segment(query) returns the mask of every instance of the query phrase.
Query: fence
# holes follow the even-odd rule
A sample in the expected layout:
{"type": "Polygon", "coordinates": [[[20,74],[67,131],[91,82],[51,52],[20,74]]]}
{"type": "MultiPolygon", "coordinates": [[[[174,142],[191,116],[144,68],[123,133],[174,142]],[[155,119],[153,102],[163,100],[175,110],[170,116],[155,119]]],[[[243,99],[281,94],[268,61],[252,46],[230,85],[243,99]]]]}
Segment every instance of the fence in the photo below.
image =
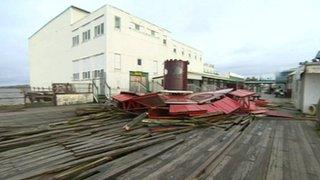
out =
{"type": "Polygon", "coordinates": [[[30,89],[28,88],[20,88],[16,87],[18,88],[0,88],[0,105],[14,105],[23,104],[24,102],[24,92],[30,89]]]}

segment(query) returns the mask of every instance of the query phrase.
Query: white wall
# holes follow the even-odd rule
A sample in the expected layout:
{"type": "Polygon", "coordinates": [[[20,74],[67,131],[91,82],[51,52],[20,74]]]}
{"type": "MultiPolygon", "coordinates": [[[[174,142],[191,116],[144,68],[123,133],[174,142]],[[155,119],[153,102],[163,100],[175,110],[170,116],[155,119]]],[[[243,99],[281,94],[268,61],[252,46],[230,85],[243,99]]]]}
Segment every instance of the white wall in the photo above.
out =
{"type": "Polygon", "coordinates": [[[57,82],[66,82],[70,81],[70,74],[72,67],[70,59],[70,44],[71,46],[70,33],[71,33],[70,28],[71,9],[67,9],[69,10],[64,11],[61,15],[54,19],[48,24],[41,29],[35,34],[29,38],[29,55],[30,77],[30,85],[33,87],[49,87],[52,83],[57,82]]]}
{"type": "Polygon", "coordinates": [[[198,50],[183,43],[171,39],[170,41],[169,39],[169,54],[171,59],[178,59],[185,60],[189,62],[188,69],[189,72],[203,73],[203,57],[202,52],[198,50]],[[174,53],[173,49],[176,49],[176,53],[174,53]]]}
{"type": "Polygon", "coordinates": [[[302,90],[302,81],[295,78],[295,76],[294,76],[292,84],[292,98],[291,98],[294,104],[295,108],[300,109],[302,108],[302,95],[303,97],[302,90]]]}
{"type": "Polygon", "coordinates": [[[320,97],[320,74],[316,73],[306,73],[304,79],[304,84],[303,101],[302,110],[304,113],[308,113],[309,111],[308,109],[310,105],[319,103],[318,102],[320,97]]]}
{"type": "Polygon", "coordinates": [[[171,39],[169,31],[139,18],[116,8],[107,5],[107,54],[108,84],[114,88],[121,88],[119,90],[129,90],[129,71],[141,71],[149,73],[149,81],[151,81],[153,77],[163,75],[164,61],[168,59],[177,59],[188,60],[190,63],[188,67],[190,71],[202,73],[203,71],[203,61],[201,52],[189,46],[171,39]],[[115,54],[121,54],[121,69],[115,69],[115,54]],[[119,30],[114,28],[115,16],[121,17],[121,29],[119,30]],[[142,65],[137,65],[137,59],[142,59],[142,65]],[[134,24],[140,25],[140,30],[136,30],[134,24]],[[155,36],[151,34],[150,30],[156,31],[155,36]],[[163,39],[166,39],[166,44],[163,43],[163,39]],[[172,52],[175,47],[176,53],[172,52]],[[184,51],[184,55],[182,54],[182,50],[184,51]],[[191,57],[188,57],[189,52],[191,57]]]}
{"type": "Polygon", "coordinates": [[[129,90],[129,71],[141,71],[149,73],[149,82],[153,76],[163,75],[163,61],[168,58],[167,45],[163,45],[163,35],[168,36],[168,31],[144,21],[132,15],[112,7],[108,6],[107,13],[107,49],[108,83],[113,88],[119,88],[122,90],[129,90]],[[121,58],[121,69],[115,69],[115,54],[120,54],[121,58]],[[121,29],[119,30],[114,28],[115,16],[121,17],[121,29]],[[139,24],[142,28],[138,31],[134,29],[132,22],[139,24]],[[151,36],[149,29],[153,29],[156,33],[155,37],[151,36]],[[142,59],[142,65],[137,65],[137,59],[142,59]],[[158,64],[156,68],[155,64],[155,60],[158,64]]]}

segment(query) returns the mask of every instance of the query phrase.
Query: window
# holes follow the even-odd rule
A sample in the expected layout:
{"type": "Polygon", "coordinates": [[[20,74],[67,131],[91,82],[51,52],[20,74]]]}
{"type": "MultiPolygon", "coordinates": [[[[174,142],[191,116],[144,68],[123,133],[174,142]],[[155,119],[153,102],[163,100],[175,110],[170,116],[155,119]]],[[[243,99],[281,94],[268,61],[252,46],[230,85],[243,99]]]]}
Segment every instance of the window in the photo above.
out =
{"type": "Polygon", "coordinates": [[[104,70],[102,68],[99,73],[99,77],[105,77],[104,72],[104,70]]]}
{"type": "Polygon", "coordinates": [[[115,29],[116,29],[120,30],[121,28],[121,18],[117,16],[115,16],[115,29]]]}
{"type": "Polygon", "coordinates": [[[197,58],[196,54],[195,56],[194,56],[196,60],[197,58]]]}
{"type": "Polygon", "coordinates": [[[88,31],[83,32],[83,36],[82,41],[85,42],[89,40],[90,40],[90,30],[86,30],[88,31]]]}
{"type": "Polygon", "coordinates": [[[79,35],[75,36],[72,38],[72,46],[77,46],[79,43],[79,35]]]}
{"type": "Polygon", "coordinates": [[[136,24],[133,25],[135,25],[135,29],[139,31],[140,29],[140,25],[136,24]]]}
{"type": "Polygon", "coordinates": [[[158,61],[154,60],[156,61],[153,61],[153,65],[154,67],[153,66],[154,70],[154,74],[158,74],[158,61]]]}
{"type": "Polygon", "coordinates": [[[87,72],[83,72],[82,75],[83,77],[81,78],[86,79],[90,79],[90,71],[85,71],[87,72]]]}
{"type": "Polygon", "coordinates": [[[176,48],[174,48],[173,51],[175,53],[177,53],[176,48]]]}
{"type": "Polygon", "coordinates": [[[102,69],[100,70],[94,70],[92,74],[93,74],[93,78],[100,78],[104,77],[104,70],[102,69]]]}
{"type": "Polygon", "coordinates": [[[95,26],[94,30],[95,36],[96,37],[100,36],[104,34],[104,23],[99,24],[101,25],[95,26]]]}
{"type": "Polygon", "coordinates": [[[142,60],[141,59],[137,59],[137,65],[142,65],[142,60]]]}
{"type": "Polygon", "coordinates": [[[114,68],[120,70],[121,68],[121,55],[119,54],[114,54],[114,64],[115,62],[114,68]]]}
{"type": "Polygon", "coordinates": [[[181,52],[182,56],[184,56],[184,50],[183,48],[181,52]]]}
{"type": "Polygon", "coordinates": [[[166,45],[167,43],[166,39],[163,39],[163,44],[166,45]]]}
{"type": "Polygon", "coordinates": [[[202,58],[202,57],[199,58],[201,62],[202,58]]]}
{"type": "Polygon", "coordinates": [[[191,58],[191,54],[190,53],[188,54],[189,58],[191,58]]]}
{"type": "Polygon", "coordinates": [[[156,32],[154,30],[150,30],[151,34],[151,36],[155,36],[156,32]]]}
{"type": "Polygon", "coordinates": [[[93,78],[95,78],[99,77],[98,72],[100,70],[95,70],[93,71],[92,72],[93,78]]]}
{"type": "Polygon", "coordinates": [[[73,80],[79,80],[79,73],[74,73],[73,76],[73,80]]]}
{"type": "Polygon", "coordinates": [[[163,45],[166,45],[167,43],[167,36],[165,35],[163,35],[163,45]]]}

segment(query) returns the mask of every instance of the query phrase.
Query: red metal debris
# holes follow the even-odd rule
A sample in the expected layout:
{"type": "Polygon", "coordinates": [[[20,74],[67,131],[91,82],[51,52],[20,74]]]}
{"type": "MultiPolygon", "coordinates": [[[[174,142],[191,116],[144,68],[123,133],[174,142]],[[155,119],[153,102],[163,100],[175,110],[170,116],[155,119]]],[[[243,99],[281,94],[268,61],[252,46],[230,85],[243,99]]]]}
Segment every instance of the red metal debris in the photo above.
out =
{"type": "Polygon", "coordinates": [[[166,104],[184,104],[182,105],[189,104],[197,104],[197,102],[187,98],[185,95],[162,95],[162,97],[164,100],[166,104]]]}
{"type": "Polygon", "coordinates": [[[206,109],[207,111],[207,113],[212,113],[219,112],[223,111],[221,109],[216,107],[217,106],[213,106],[212,104],[201,104],[203,105],[199,105],[202,109],[206,109]]]}
{"type": "Polygon", "coordinates": [[[267,106],[269,102],[263,99],[258,99],[254,101],[257,106],[267,106]]]}
{"type": "Polygon", "coordinates": [[[249,113],[254,114],[263,114],[267,112],[267,110],[254,110],[256,111],[252,111],[249,113]]]}
{"type": "Polygon", "coordinates": [[[191,104],[193,105],[170,105],[169,113],[173,115],[181,114],[185,114],[191,116],[203,114],[207,112],[207,110],[203,108],[200,107],[202,106],[195,104],[191,104]]]}
{"type": "Polygon", "coordinates": [[[237,89],[239,90],[233,91],[227,94],[229,94],[237,97],[244,98],[242,97],[247,97],[251,96],[255,94],[255,92],[245,90],[241,89],[237,89]]]}
{"type": "Polygon", "coordinates": [[[119,102],[119,104],[124,110],[134,112],[136,113],[148,111],[149,115],[149,118],[159,118],[163,119],[170,118],[179,118],[195,116],[210,116],[223,113],[228,114],[240,109],[246,112],[260,110],[262,110],[257,108],[254,102],[250,102],[250,97],[256,93],[244,90],[238,90],[230,93],[231,89],[224,89],[218,91],[197,93],[191,94],[186,91],[177,92],[179,91],[167,91],[159,93],[153,93],[142,95],[138,95],[134,93],[121,92],[119,95],[113,96],[113,99],[119,102]],[[227,92],[230,97],[225,96],[227,92]],[[219,100],[215,100],[222,97],[224,97],[219,100]],[[214,101],[211,105],[211,101],[214,101]]]}
{"type": "Polygon", "coordinates": [[[121,93],[112,97],[115,100],[119,102],[119,107],[120,105],[122,109],[127,110],[128,110],[128,111],[133,109],[134,108],[138,108],[136,107],[142,108],[144,108],[140,106],[142,105],[137,104],[133,101],[132,100],[133,98],[138,97],[138,95],[134,93],[128,92],[121,92],[121,93]]]}
{"type": "Polygon", "coordinates": [[[136,97],[131,100],[135,101],[135,102],[147,107],[152,107],[165,106],[166,104],[165,105],[164,101],[158,93],[152,93],[144,95],[137,97],[136,97]]]}
{"type": "Polygon", "coordinates": [[[225,113],[225,114],[229,114],[237,110],[241,107],[239,103],[236,101],[228,97],[224,97],[223,99],[213,102],[212,105],[214,106],[225,113]]]}
{"type": "Polygon", "coordinates": [[[128,92],[122,92],[119,94],[111,97],[114,99],[120,102],[124,102],[130,100],[135,97],[138,97],[138,95],[134,93],[128,92]]]}
{"type": "Polygon", "coordinates": [[[220,90],[208,92],[204,92],[194,93],[187,96],[187,98],[197,102],[200,104],[207,102],[209,102],[215,99],[217,99],[226,94],[232,91],[232,89],[222,89],[224,90],[220,90]]]}
{"type": "Polygon", "coordinates": [[[148,108],[148,112],[149,118],[156,119],[160,119],[160,118],[164,119],[168,118],[172,118],[169,114],[169,107],[150,107],[152,108],[148,108]]]}
{"type": "Polygon", "coordinates": [[[257,107],[255,103],[256,102],[250,101],[249,106],[249,111],[253,111],[257,110],[257,107]]]}
{"type": "Polygon", "coordinates": [[[269,110],[264,113],[264,114],[268,116],[277,117],[294,118],[293,117],[293,115],[286,112],[279,111],[269,110]]]}
{"type": "Polygon", "coordinates": [[[250,111],[250,102],[251,104],[250,97],[252,96],[256,93],[255,92],[247,91],[248,90],[238,89],[240,90],[233,91],[229,93],[228,94],[232,96],[234,100],[235,99],[240,104],[242,111],[246,111],[244,112],[250,111]]]}

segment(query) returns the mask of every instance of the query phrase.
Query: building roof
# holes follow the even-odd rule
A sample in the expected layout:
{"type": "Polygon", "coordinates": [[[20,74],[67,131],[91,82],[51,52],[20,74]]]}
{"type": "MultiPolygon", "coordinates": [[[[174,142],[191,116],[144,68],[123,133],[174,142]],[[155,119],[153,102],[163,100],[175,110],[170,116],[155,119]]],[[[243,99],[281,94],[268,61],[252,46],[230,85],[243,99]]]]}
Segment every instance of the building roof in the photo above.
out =
{"type": "Polygon", "coordinates": [[[60,13],[45,24],[39,29],[28,38],[29,39],[31,38],[41,30],[54,20],[64,13],[70,9],[76,9],[82,11],[86,13],[90,13],[90,12],[81,8],[71,5],[72,6],[70,6],[60,13]]]}

